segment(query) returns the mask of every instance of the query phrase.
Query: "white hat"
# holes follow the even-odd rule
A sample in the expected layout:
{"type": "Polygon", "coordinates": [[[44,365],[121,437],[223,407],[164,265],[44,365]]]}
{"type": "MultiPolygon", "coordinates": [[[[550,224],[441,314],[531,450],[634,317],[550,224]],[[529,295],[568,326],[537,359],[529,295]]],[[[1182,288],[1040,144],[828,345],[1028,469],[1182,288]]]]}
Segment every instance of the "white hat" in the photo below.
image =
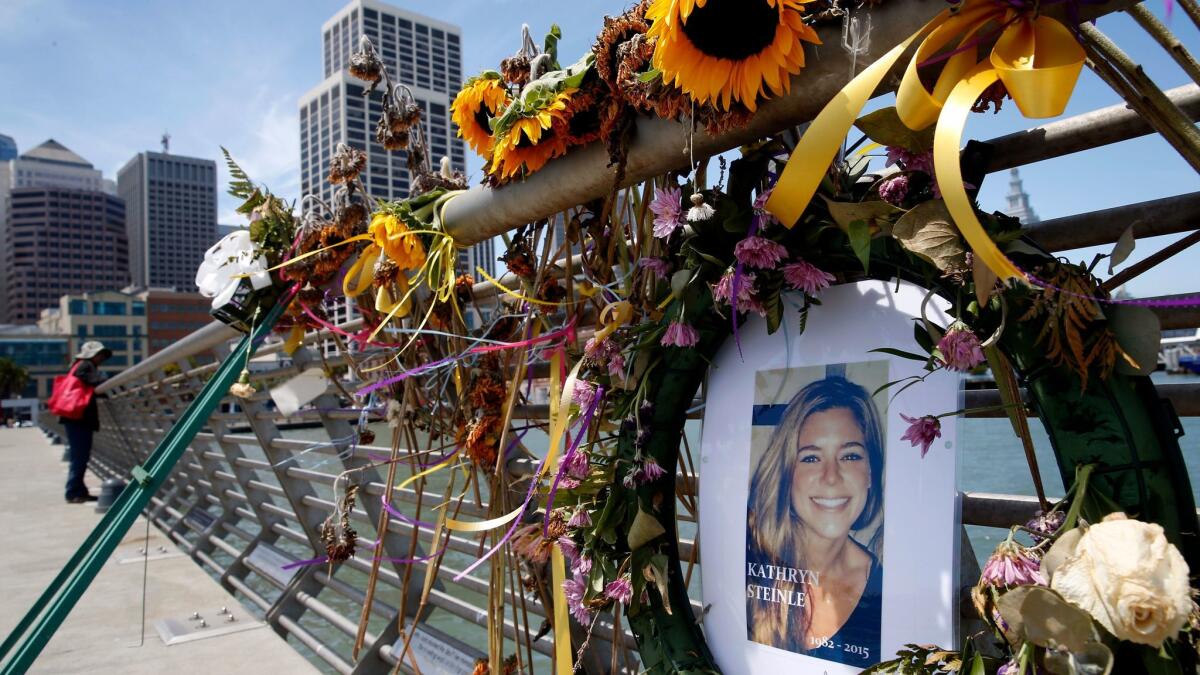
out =
{"type": "Polygon", "coordinates": [[[79,353],[74,357],[77,359],[90,359],[100,354],[112,355],[112,351],[104,346],[102,342],[98,341],[87,341],[81,347],[79,353]]]}

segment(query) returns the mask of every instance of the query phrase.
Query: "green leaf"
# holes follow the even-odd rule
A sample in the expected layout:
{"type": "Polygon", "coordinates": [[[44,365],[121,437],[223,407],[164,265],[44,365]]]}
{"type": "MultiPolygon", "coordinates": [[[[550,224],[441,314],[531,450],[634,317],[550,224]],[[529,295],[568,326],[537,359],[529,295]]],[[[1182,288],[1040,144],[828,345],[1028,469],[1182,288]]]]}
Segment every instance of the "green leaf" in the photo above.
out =
{"type": "Polygon", "coordinates": [[[549,54],[556,70],[558,66],[557,46],[562,36],[561,28],[556,24],[552,24],[544,40],[543,52],[549,54]]]}
{"type": "Polygon", "coordinates": [[[868,353],[875,352],[888,354],[899,357],[917,361],[924,363],[929,360],[929,356],[926,354],[919,354],[892,348],[877,348],[875,349],[868,350],[868,353]]]}
{"type": "Polygon", "coordinates": [[[851,246],[863,266],[865,272],[869,272],[871,237],[868,224],[862,220],[857,220],[849,223],[847,232],[851,246]]]}
{"type": "Polygon", "coordinates": [[[976,652],[972,660],[969,675],[985,675],[984,661],[982,655],[976,652]]]}
{"type": "Polygon", "coordinates": [[[900,218],[893,227],[892,234],[905,249],[935,265],[942,273],[966,269],[966,248],[943,201],[939,200],[932,200],[920,204],[900,218]]]}
{"type": "Polygon", "coordinates": [[[642,510],[639,505],[638,511],[630,527],[627,537],[627,543],[630,550],[637,550],[654,539],[666,533],[665,529],[655,517],[642,510]]]}
{"type": "Polygon", "coordinates": [[[885,146],[900,147],[913,152],[923,152],[932,148],[935,127],[932,125],[923,130],[915,131],[907,127],[900,119],[895,106],[875,111],[856,120],[854,125],[875,142],[885,146]]]}
{"type": "Polygon", "coordinates": [[[841,229],[848,231],[851,224],[855,221],[862,220],[872,227],[872,236],[880,234],[888,234],[893,220],[904,213],[903,210],[879,200],[859,202],[844,202],[834,201],[822,195],[826,202],[831,217],[841,229]]]}
{"type": "Polygon", "coordinates": [[[1117,343],[1125,353],[1125,358],[1117,359],[1116,368],[1119,373],[1134,375],[1149,375],[1156,369],[1162,334],[1158,316],[1149,308],[1133,305],[1117,304],[1108,306],[1104,310],[1109,325],[1116,338],[1117,343]]]}
{"type": "Polygon", "coordinates": [[[248,176],[233,159],[229,151],[223,146],[219,146],[224,156],[231,178],[231,182],[228,192],[230,195],[239,199],[249,199],[255,191],[253,183],[248,176]]]}
{"type": "Polygon", "coordinates": [[[641,74],[638,77],[639,82],[644,83],[650,83],[661,77],[661,70],[653,68],[641,74]]]}
{"type": "Polygon", "coordinates": [[[1137,222],[1127,227],[1120,236],[1110,254],[1108,270],[1108,274],[1113,274],[1114,268],[1124,262],[1134,250],[1136,243],[1134,235],[1134,228],[1137,222]]]}

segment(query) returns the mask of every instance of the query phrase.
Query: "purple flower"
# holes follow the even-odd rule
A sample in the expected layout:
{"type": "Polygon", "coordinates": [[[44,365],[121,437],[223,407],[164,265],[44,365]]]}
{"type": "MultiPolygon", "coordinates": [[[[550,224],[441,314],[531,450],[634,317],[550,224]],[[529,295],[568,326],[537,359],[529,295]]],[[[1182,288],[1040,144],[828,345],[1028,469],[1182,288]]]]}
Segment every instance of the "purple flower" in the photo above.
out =
{"type": "Polygon", "coordinates": [[[672,265],[668,260],[658,257],[644,257],[638,260],[639,267],[647,270],[653,274],[659,280],[665,280],[671,272],[672,265]]]}
{"type": "Polygon", "coordinates": [[[635,467],[627,472],[622,481],[623,484],[626,489],[633,489],[642,484],[642,471],[639,467],[635,467]]]}
{"type": "Polygon", "coordinates": [[[664,189],[660,188],[655,188],[655,198],[649,203],[649,208],[655,217],[653,223],[653,236],[660,238],[667,238],[683,225],[681,200],[683,195],[678,187],[664,189]]]}
{"type": "Polygon", "coordinates": [[[831,282],[835,280],[834,276],[803,260],[798,261],[784,266],[783,271],[785,281],[794,289],[800,290],[813,297],[819,292],[829,286],[831,282]]]}
{"type": "Polygon", "coordinates": [[[577,450],[566,458],[563,463],[562,469],[569,476],[580,479],[586,478],[590,467],[590,463],[587,454],[581,450],[577,450]]]}
{"type": "Polygon", "coordinates": [[[878,188],[879,195],[882,200],[887,203],[899,207],[908,194],[909,188],[909,180],[907,175],[900,174],[886,179],[881,182],[878,188]]]}
{"type": "Polygon", "coordinates": [[[583,601],[587,588],[587,583],[583,573],[576,571],[572,578],[563,581],[563,590],[570,612],[579,623],[585,626],[590,624],[592,617],[591,613],[583,601]]]}
{"type": "Polygon", "coordinates": [[[591,406],[596,396],[597,389],[595,385],[585,380],[580,379],[576,381],[571,396],[572,401],[579,406],[581,410],[585,410],[591,406]]]}
{"type": "Polygon", "coordinates": [[[919,153],[915,153],[901,147],[889,146],[887,150],[887,159],[886,166],[898,164],[906,171],[919,171],[933,176],[933,154],[932,149],[919,153]]]}
{"type": "Polygon", "coordinates": [[[735,246],[735,256],[738,261],[748,266],[763,269],[774,269],[783,260],[787,257],[787,249],[781,244],[759,236],[748,236],[735,246]]]}
{"type": "Polygon", "coordinates": [[[981,582],[997,587],[1009,587],[1023,585],[1046,585],[1046,581],[1040,571],[1040,562],[1019,546],[1008,540],[998,546],[996,550],[986,563],[981,574],[981,582]]]}
{"type": "Polygon", "coordinates": [[[908,440],[913,447],[921,447],[921,458],[925,457],[934,441],[941,437],[940,420],[932,416],[925,416],[918,418],[913,418],[901,413],[902,419],[910,425],[902,436],[900,440],[908,440]]]}
{"type": "Polygon", "coordinates": [[[778,219],[772,214],[766,210],[766,203],[769,199],[775,186],[772,187],[762,192],[758,195],[753,203],[753,208],[756,213],[764,215],[767,219],[764,225],[772,223],[779,223],[778,219]]]}
{"type": "Polygon", "coordinates": [[[592,567],[592,561],[589,557],[581,555],[575,562],[572,567],[572,573],[578,575],[585,575],[589,574],[592,567]]]}
{"type": "Polygon", "coordinates": [[[969,371],[983,362],[985,358],[981,348],[981,343],[973,332],[961,323],[955,323],[938,342],[937,347],[942,356],[941,360],[948,369],[963,372],[969,371]]]}
{"type": "Polygon", "coordinates": [[[577,546],[573,540],[566,536],[562,536],[556,541],[564,557],[571,561],[577,560],[579,554],[577,546]]]}
{"type": "Polygon", "coordinates": [[[737,298],[739,307],[743,307],[745,303],[753,301],[753,289],[756,278],[754,273],[748,271],[736,276],[734,270],[728,270],[713,288],[714,298],[729,305],[734,295],[734,278],[737,276],[737,298]]]}
{"type": "Polygon", "coordinates": [[[674,321],[669,324],[661,340],[663,346],[691,347],[697,344],[699,340],[699,334],[697,330],[688,324],[678,321],[674,321]]]}
{"type": "Polygon", "coordinates": [[[1030,536],[1038,543],[1054,535],[1064,523],[1065,519],[1065,514],[1060,511],[1053,511],[1047,515],[1040,512],[1032,519],[1025,524],[1025,528],[1029,531],[1030,536]]]}
{"type": "Polygon", "coordinates": [[[623,575],[605,585],[604,594],[605,596],[623,604],[628,604],[632,597],[633,589],[629,575],[623,575]]]}
{"type": "Polygon", "coordinates": [[[567,524],[568,528],[577,528],[588,527],[592,525],[592,520],[587,509],[581,507],[575,511],[575,512],[569,520],[567,524]]]}

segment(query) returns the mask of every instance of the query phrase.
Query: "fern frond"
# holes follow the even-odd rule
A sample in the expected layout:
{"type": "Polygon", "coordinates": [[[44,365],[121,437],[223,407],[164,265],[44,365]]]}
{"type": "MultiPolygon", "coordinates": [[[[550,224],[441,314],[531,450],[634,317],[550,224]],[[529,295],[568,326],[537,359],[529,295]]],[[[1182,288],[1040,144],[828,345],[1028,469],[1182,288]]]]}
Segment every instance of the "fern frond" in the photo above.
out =
{"type": "Polygon", "coordinates": [[[235,162],[230,153],[224,146],[220,146],[230,173],[231,180],[228,192],[233,197],[245,200],[251,198],[256,189],[253,183],[249,177],[239,165],[235,162]]]}

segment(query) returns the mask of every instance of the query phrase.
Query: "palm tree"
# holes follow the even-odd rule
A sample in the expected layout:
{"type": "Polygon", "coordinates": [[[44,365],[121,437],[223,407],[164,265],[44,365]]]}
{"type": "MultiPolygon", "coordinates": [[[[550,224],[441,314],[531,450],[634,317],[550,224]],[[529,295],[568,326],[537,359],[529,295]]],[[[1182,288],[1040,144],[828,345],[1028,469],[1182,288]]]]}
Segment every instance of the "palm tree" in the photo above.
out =
{"type": "Polygon", "coordinates": [[[7,358],[0,357],[0,398],[8,398],[14,393],[21,393],[29,382],[29,373],[24,367],[7,358]]]}

